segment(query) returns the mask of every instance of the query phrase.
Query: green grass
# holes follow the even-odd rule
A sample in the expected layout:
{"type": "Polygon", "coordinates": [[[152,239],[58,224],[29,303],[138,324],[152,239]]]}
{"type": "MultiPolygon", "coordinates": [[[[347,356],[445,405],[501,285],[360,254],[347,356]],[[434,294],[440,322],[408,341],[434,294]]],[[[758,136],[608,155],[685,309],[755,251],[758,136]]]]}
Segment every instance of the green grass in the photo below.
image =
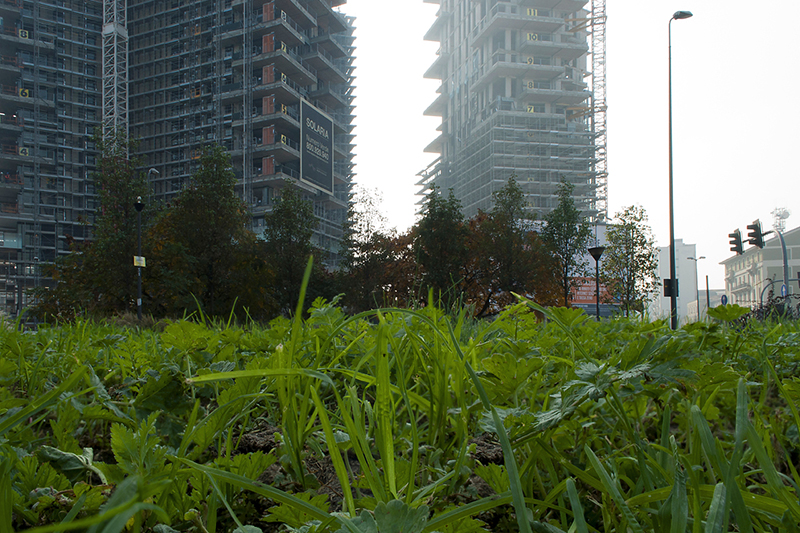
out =
{"type": "Polygon", "coordinates": [[[382,309],[348,318],[336,305],[317,300],[304,318],[238,325],[175,321],[159,332],[85,322],[24,332],[5,326],[0,333],[0,531],[187,532],[328,531],[332,532],[611,531],[796,531],[800,518],[800,434],[800,324],[793,322],[737,324],[737,309],[721,310],[720,322],[690,324],[673,333],[664,322],[594,321],[574,309],[544,309],[524,301],[491,321],[475,321],[431,308],[418,310],[382,309]]]}

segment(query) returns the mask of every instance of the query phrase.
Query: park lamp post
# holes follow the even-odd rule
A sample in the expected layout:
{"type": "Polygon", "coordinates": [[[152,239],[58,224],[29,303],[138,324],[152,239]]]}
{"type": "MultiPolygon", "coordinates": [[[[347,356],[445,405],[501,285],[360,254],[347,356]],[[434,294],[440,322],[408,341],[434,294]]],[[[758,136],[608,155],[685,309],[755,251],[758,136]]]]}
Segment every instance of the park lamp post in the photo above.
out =
{"type": "Polygon", "coordinates": [[[595,261],[596,267],[595,277],[596,291],[596,320],[600,321],[599,291],[599,261],[606,247],[601,246],[597,246],[587,249],[595,261]]]}
{"type": "Polygon", "coordinates": [[[671,36],[671,21],[685,19],[692,17],[692,13],[688,11],[676,11],[670,19],[668,26],[668,105],[669,119],[668,124],[669,136],[669,195],[670,253],[670,281],[669,285],[671,317],[671,329],[676,330],[678,326],[677,301],[677,297],[678,285],[676,277],[675,252],[674,219],[673,184],[673,166],[672,101],[671,36]]]}
{"type": "Polygon", "coordinates": [[[138,196],[135,204],[135,208],[137,212],[137,255],[134,262],[137,267],[138,272],[137,289],[137,318],[140,322],[142,319],[142,273],[143,259],[141,256],[141,213],[144,207],[141,196],[138,196]]]}
{"type": "Polygon", "coordinates": [[[688,260],[694,261],[695,265],[695,281],[696,289],[697,307],[697,311],[698,315],[697,320],[699,321],[701,317],[700,312],[699,288],[698,271],[698,261],[707,258],[704,256],[700,256],[696,258],[694,257],[687,257],[688,260]]]}

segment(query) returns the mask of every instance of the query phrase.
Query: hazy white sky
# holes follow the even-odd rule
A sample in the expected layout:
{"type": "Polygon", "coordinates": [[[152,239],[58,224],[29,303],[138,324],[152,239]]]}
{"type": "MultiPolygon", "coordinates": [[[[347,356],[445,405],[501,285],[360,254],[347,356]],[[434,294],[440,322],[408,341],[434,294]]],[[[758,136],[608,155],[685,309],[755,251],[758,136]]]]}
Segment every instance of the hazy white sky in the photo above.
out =
{"type": "MultiPolygon", "coordinates": [[[[607,62],[609,215],[635,203],[646,208],[658,245],[669,245],[668,196],[668,70],[668,21],[676,10],[692,10],[694,18],[672,22],[675,237],[697,246],[697,254],[708,258],[699,262],[699,278],[709,275],[712,288],[724,288],[722,260],[730,256],[727,234],[739,227],[746,238],[746,225],[759,218],[765,231],[773,226],[772,210],[783,206],[796,214],[787,220],[787,230],[800,225],[800,173],[793,157],[799,152],[800,103],[797,95],[800,79],[795,23],[796,0],[762,0],[756,3],[737,0],[607,0],[607,62]]],[[[356,182],[366,187],[380,189],[389,223],[402,231],[414,223],[417,173],[436,158],[422,149],[436,137],[440,119],[421,115],[435,98],[438,81],[423,79],[423,74],[433,61],[439,45],[421,39],[433,22],[438,6],[415,0],[391,3],[375,0],[349,0],[340,10],[356,17],[356,136],[356,182]]]]}

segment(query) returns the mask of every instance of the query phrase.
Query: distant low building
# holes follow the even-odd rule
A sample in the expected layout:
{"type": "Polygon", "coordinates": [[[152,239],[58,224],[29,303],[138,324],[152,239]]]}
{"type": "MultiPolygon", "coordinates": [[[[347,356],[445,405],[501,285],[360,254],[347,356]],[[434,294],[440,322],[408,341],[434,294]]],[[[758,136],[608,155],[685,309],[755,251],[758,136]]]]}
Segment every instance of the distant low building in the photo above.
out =
{"type": "MultiPolygon", "coordinates": [[[[679,321],[684,322],[691,319],[689,315],[697,316],[696,308],[698,284],[698,275],[696,261],[697,253],[695,244],[685,244],[682,239],[675,239],[675,261],[676,277],[678,281],[678,288],[677,309],[679,321]]],[[[671,307],[670,298],[664,296],[662,281],[659,290],[648,309],[651,319],[665,318],[670,315],[671,307]]],[[[658,267],[659,279],[662,280],[670,278],[669,246],[659,247],[658,267]]]]}
{"type": "Polygon", "coordinates": [[[763,249],[754,246],[746,249],[742,255],[735,255],[721,262],[725,269],[725,292],[729,302],[744,306],[757,306],[767,300],[771,292],[776,296],[780,296],[782,284],[786,284],[788,294],[798,293],[797,280],[800,275],[800,228],[796,228],[783,233],[786,248],[789,283],[784,283],[784,266],[781,239],[774,232],[766,242],[763,249]]]}

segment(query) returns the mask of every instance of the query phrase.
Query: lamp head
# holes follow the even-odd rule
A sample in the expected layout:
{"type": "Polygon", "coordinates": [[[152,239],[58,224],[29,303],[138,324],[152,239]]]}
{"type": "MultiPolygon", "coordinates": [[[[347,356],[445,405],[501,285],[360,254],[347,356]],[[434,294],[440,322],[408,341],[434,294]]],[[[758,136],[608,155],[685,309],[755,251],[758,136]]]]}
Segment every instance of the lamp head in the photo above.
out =
{"type": "Polygon", "coordinates": [[[692,17],[694,15],[689,11],[676,11],[673,15],[672,19],[678,19],[676,20],[685,19],[692,17]]]}
{"type": "Polygon", "coordinates": [[[605,249],[605,247],[601,246],[596,246],[598,247],[589,248],[588,250],[590,254],[595,260],[595,261],[599,261],[605,249]]]}

